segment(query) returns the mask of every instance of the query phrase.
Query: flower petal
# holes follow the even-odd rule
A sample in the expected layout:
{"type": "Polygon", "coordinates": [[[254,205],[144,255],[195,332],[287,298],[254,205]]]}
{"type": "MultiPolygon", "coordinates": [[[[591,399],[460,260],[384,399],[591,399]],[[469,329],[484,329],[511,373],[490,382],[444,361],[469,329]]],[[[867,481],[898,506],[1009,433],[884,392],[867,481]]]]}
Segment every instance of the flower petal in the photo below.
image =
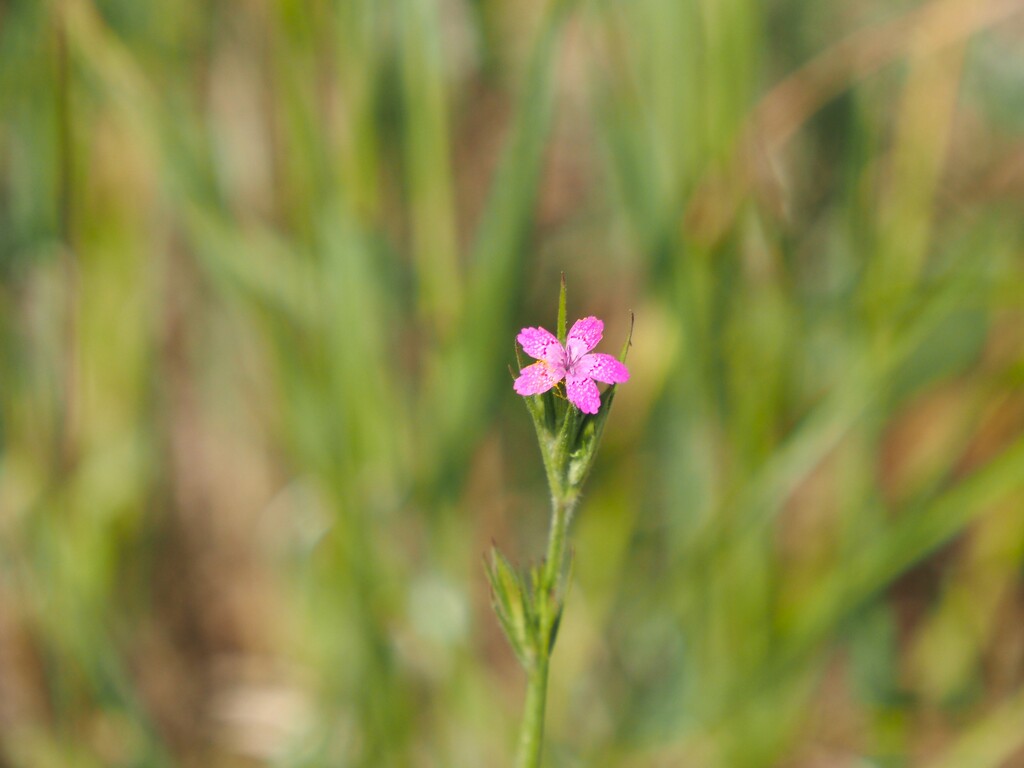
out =
{"type": "Polygon", "coordinates": [[[524,396],[540,394],[550,389],[564,377],[564,370],[552,366],[543,360],[521,369],[519,377],[514,381],[514,390],[519,394],[524,396]]]}
{"type": "Polygon", "coordinates": [[[574,371],[576,375],[584,375],[603,383],[614,384],[625,382],[629,380],[630,375],[626,366],[610,354],[598,353],[592,353],[583,356],[575,366],[574,371]]]}
{"type": "Polygon", "coordinates": [[[584,413],[591,414],[596,414],[601,406],[600,396],[597,386],[593,380],[585,376],[573,375],[567,377],[566,392],[568,399],[584,413]]]}
{"type": "Polygon", "coordinates": [[[539,360],[543,360],[556,365],[560,364],[564,365],[564,351],[556,336],[543,328],[537,327],[528,327],[522,329],[518,335],[517,340],[529,356],[539,360]]]}
{"type": "Polygon", "coordinates": [[[570,359],[577,359],[597,346],[603,336],[603,322],[598,318],[591,316],[576,321],[567,335],[566,346],[570,359]]]}

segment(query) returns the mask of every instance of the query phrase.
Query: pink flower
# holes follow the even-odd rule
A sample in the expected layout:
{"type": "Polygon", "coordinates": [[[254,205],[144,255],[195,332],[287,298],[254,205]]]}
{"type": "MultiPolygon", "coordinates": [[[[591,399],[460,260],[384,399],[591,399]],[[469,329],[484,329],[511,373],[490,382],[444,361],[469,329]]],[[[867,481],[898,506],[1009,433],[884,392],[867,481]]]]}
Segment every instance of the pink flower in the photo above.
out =
{"type": "Polygon", "coordinates": [[[514,383],[515,392],[524,396],[540,394],[552,388],[564,378],[566,382],[566,395],[583,413],[596,414],[600,407],[600,395],[596,382],[615,384],[627,381],[630,375],[626,366],[611,355],[589,352],[601,341],[604,323],[596,317],[587,317],[577,321],[568,332],[565,347],[561,345],[556,336],[545,329],[537,327],[523,328],[516,338],[525,352],[539,361],[523,368],[514,383]]]}

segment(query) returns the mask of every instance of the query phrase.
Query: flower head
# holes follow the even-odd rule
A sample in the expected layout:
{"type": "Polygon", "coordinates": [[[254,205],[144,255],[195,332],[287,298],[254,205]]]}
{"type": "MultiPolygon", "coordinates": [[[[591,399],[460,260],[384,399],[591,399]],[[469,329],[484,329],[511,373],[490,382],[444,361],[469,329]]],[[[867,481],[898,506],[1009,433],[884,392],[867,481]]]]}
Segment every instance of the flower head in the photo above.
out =
{"type": "Polygon", "coordinates": [[[595,317],[587,317],[577,321],[568,332],[564,348],[555,335],[540,327],[523,328],[516,338],[526,354],[539,361],[523,368],[514,383],[515,392],[524,396],[542,394],[566,379],[566,397],[584,413],[597,414],[601,404],[597,382],[612,384],[622,383],[629,379],[629,372],[625,365],[611,355],[591,352],[601,340],[603,333],[603,322],[595,317]]]}

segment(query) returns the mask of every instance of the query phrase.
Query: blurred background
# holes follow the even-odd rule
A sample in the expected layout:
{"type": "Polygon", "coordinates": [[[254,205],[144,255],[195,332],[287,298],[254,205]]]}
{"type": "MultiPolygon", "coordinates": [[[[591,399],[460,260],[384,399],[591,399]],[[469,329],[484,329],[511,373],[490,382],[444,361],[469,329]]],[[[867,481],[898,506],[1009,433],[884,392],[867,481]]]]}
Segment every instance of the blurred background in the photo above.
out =
{"type": "Polygon", "coordinates": [[[560,271],[568,275],[570,320],[594,313],[607,321],[603,351],[617,352],[635,311],[630,383],[621,387],[573,534],[576,578],[554,658],[548,709],[548,767],[820,768],[1024,766],[1024,2],[1000,0],[176,0],[0,0],[0,766],[236,766],[497,767],[510,765],[525,680],[491,613],[481,557],[493,540],[523,567],[542,556],[548,496],[529,417],[510,385],[514,335],[523,325],[554,325],[560,271]]]}

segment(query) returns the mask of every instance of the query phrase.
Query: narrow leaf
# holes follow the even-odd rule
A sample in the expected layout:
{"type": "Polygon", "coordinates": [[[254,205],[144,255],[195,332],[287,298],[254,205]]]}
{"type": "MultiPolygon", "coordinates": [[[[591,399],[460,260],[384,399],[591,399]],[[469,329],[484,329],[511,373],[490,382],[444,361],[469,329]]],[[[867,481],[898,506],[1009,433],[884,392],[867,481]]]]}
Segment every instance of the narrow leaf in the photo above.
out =
{"type": "Polygon", "coordinates": [[[566,279],[565,274],[563,271],[561,274],[557,324],[557,336],[560,343],[564,346],[566,342],[567,333],[566,326],[566,279]]]}
{"type": "Polygon", "coordinates": [[[630,324],[627,338],[621,351],[619,359],[624,363],[629,349],[631,346],[631,342],[635,318],[634,312],[630,311],[630,324]]]}

